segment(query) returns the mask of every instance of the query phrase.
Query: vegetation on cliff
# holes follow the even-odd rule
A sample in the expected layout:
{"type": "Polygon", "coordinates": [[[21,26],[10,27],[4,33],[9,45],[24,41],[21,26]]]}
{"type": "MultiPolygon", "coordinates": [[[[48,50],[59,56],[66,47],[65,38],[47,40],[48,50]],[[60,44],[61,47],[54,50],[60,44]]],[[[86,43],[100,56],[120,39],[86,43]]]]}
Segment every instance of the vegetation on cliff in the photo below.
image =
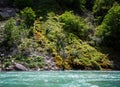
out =
{"type": "MultiPolygon", "coordinates": [[[[119,25],[120,27],[120,8],[119,1],[115,0],[108,1],[100,0],[96,0],[92,3],[87,0],[62,0],[64,1],[56,0],[37,0],[39,1],[29,0],[24,1],[22,0],[13,0],[13,2],[8,2],[9,6],[16,7],[20,9],[20,11],[14,18],[10,18],[3,27],[0,27],[0,39],[1,37],[0,46],[0,55],[1,53],[0,62],[0,68],[7,69],[11,66],[14,66],[14,63],[20,63],[24,65],[30,69],[43,69],[47,70],[54,69],[52,70],[59,69],[64,69],[71,70],[69,69],[84,70],[94,70],[113,69],[115,68],[113,60],[108,52],[104,52],[104,48],[115,47],[111,50],[116,49],[119,51],[119,46],[120,40],[119,34],[120,30],[119,25]],[[91,20],[91,15],[94,17],[91,20]],[[21,1],[26,3],[20,3],[21,1]]],[[[120,69],[118,66],[117,69],[120,69]]]]}

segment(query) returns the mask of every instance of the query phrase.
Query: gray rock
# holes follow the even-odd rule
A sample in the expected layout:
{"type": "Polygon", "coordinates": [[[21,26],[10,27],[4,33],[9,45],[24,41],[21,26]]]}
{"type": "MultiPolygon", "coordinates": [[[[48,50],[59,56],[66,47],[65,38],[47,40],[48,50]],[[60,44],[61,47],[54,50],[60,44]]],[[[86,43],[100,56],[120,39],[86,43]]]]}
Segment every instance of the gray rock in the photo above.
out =
{"type": "Polygon", "coordinates": [[[13,71],[14,70],[14,66],[12,65],[8,67],[4,70],[9,71],[13,71]]]}
{"type": "Polygon", "coordinates": [[[0,12],[0,16],[4,19],[5,19],[11,16],[6,12],[0,12]]]}
{"type": "Polygon", "coordinates": [[[45,65],[44,70],[48,70],[50,69],[46,66],[45,65]]]}
{"type": "Polygon", "coordinates": [[[0,18],[1,20],[6,19],[12,17],[14,17],[16,14],[17,11],[19,11],[14,8],[0,8],[0,18]]]}
{"type": "Polygon", "coordinates": [[[28,70],[24,65],[17,63],[15,65],[15,70],[23,71],[27,71],[28,70]]]}

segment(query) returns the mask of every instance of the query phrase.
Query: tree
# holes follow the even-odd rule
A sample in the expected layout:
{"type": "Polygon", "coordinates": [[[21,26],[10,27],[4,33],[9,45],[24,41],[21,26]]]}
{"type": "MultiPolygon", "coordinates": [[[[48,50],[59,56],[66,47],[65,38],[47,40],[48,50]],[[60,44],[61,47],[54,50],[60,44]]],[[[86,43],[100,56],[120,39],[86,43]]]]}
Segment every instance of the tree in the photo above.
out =
{"type": "Polygon", "coordinates": [[[12,17],[11,19],[9,19],[5,25],[5,29],[4,32],[5,36],[4,34],[5,39],[3,43],[5,46],[6,44],[6,47],[18,46],[23,38],[27,37],[29,32],[26,28],[25,30],[24,24],[17,25],[16,23],[16,19],[15,21],[12,17]]]}
{"type": "Polygon", "coordinates": [[[114,0],[95,0],[95,2],[93,8],[93,12],[95,17],[96,17],[98,24],[102,24],[100,23],[102,22],[105,15],[107,14],[108,10],[112,7],[114,2],[116,1],[114,0]]]}
{"type": "Polygon", "coordinates": [[[114,47],[116,49],[120,49],[120,45],[119,47],[120,43],[120,5],[116,3],[115,3],[113,7],[109,10],[107,15],[105,17],[102,23],[98,28],[98,34],[101,38],[102,36],[103,41],[101,42],[105,45],[114,47]]]}
{"type": "Polygon", "coordinates": [[[19,34],[17,28],[16,30],[17,27],[15,25],[15,21],[12,17],[10,20],[9,19],[5,25],[5,33],[4,31],[5,35],[5,39],[4,44],[6,44],[6,46],[10,46],[17,42],[18,42],[18,36],[19,34]]]}
{"type": "Polygon", "coordinates": [[[29,26],[33,25],[33,23],[35,19],[36,15],[32,8],[28,7],[24,8],[21,12],[20,11],[21,17],[26,25],[28,26],[26,27],[31,27],[29,26]]]}
{"type": "Polygon", "coordinates": [[[80,17],[73,14],[73,12],[66,12],[64,13],[60,16],[61,22],[65,23],[64,26],[63,25],[65,31],[73,33],[79,37],[79,38],[84,39],[84,40],[88,38],[89,33],[90,34],[89,30],[90,32],[90,28],[89,27],[85,25],[85,21],[80,17]]]}

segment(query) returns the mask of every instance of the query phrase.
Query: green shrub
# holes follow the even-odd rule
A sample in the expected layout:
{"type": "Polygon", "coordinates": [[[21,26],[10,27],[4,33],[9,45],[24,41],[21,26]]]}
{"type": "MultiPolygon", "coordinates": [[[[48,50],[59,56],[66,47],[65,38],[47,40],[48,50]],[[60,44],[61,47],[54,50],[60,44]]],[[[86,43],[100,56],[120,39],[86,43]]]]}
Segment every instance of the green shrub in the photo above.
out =
{"type": "Polygon", "coordinates": [[[5,39],[3,43],[5,43],[3,44],[7,46],[5,47],[15,46],[19,45],[22,39],[28,36],[29,32],[24,26],[24,24],[17,25],[16,23],[16,19],[15,21],[12,17],[11,19],[9,19],[5,25],[4,30],[4,37],[5,39]]]}
{"type": "Polygon", "coordinates": [[[39,45],[35,42],[34,41],[33,39],[24,38],[22,41],[22,43],[18,46],[19,52],[21,55],[27,56],[31,54],[31,53],[35,51],[35,50],[38,46],[39,45]]]}
{"type": "Polygon", "coordinates": [[[8,45],[9,46],[13,46],[13,44],[16,45],[20,42],[20,37],[19,33],[20,33],[19,29],[17,29],[17,27],[15,23],[16,23],[14,19],[12,17],[10,20],[9,19],[5,25],[5,33],[4,31],[5,35],[5,39],[4,44],[8,45]]]}
{"type": "MultiPolygon", "coordinates": [[[[102,67],[100,63],[102,63],[107,65],[110,63],[103,63],[107,61],[108,61],[107,57],[103,54],[99,52],[95,49],[86,43],[81,40],[76,33],[80,33],[78,32],[74,33],[74,30],[69,30],[73,28],[74,28],[74,24],[71,23],[77,22],[72,19],[78,20],[77,21],[78,23],[77,26],[81,26],[78,24],[82,22],[80,21],[79,23],[79,18],[71,14],[73,13],[70,12],[66,12],[68,16],[65,15],[63,18],[65,19],[63,21],[62,18],[63,15],[61,16],[60,17],[53,14],[51,14],[52,16],[49,15],[48,19],[44,22],[43,23],[38,20],[36,20],[34,26],[35,30],[34,32],[34,36],[37,42],[38,41],[42,41],[46,42],[43,44],[45,45],[44,48],[41,46],[41,43],[38,43],[40,47],[38,48],[44,49],[43,53],[48,54],[53,54],[54,60],[55,61],[57,66],[61,68],[63,67],[63,62],[64,60],[64,65],[65,69],[100,69],[99,66],[102,67]],[[95,61],[93,64],[91,61],[91,60],[95,61]],[[62,22],[62,23],[60,22],[61,20],[62,22]],[[70,19],[70,23],[69,21],[70,19]],[[73,26],[71,26],[72,24],[73,26]],[[49,49],[50,47],[50,51],[49,49]],[[105,61],[102,61],[103,60],[105,61]]],[[[84,21],[83,24],[84,25],[85,25],[84,21]]]]}
{"type": "Polygon", "coordinates": [[[91,61],[93,71],[94,70],[101,70],[102,69],[100,65],[100,64],[95,61],[91,61]]]}
{"type": "Polygon", "coordinates": [[[28,66],[30,69],[34,68],[38,67],[37,66],[35,62],[32,62],[28,64],[28,66]]]}
{"type": "Polygon", "coordinates": [[[27,27],[31,27],[29,26],[33,25],[34,21],[36,16],[34,11],[31,9],[33,8],[27,7],[23,9],[20,13],[20,15],[24,22],[27,26],[27,27]]]}
{"type": "Polygon", "coordinates": [[[76,35],[71,35],[69,33],[67,39],[69,39],[69,41],[66,47],[66,51],[65,51],[67,55],[68,60],[69,58],[68,64],[70,64],[72,68],[77,69],[89,69],[87,68],[92,69],[98,69],[98,67],[99,66],[101,67],[100,63],[102,62],[103,63],[107,61],[106,57],[107,58],[104,54],[103,54],[99,52],[95,49],[84,42],[80,40],[79,40],[74,36],[76,35]],[[95,61],[96,63],[92,63],[91,60],[95,61]],[[99,65],[97,67],[97,63],[99,65]],[[103,60],[105,61],[102,61],[103,60]]]}
{"type": "Polygon", "coordinates": [[[109,10],[107,15],[105,17],[102,23],[98,28],[97,36],[98,35],[101,39],[102,37],[102,43],[105,45],[112,47],[116,49],[119,49],[120,48],[119,44],[120,44],[119,38],[120,40],[120,33],[119,35],[120,31],[120,5],[116,3],[117,4],[113,4],[115,5],[109,10]]]}
{"type": "Polygon", "coordinates": [[[43,68],[45,64],[44,61],[43,57],[39,56],[31,58],[27,58],[27,63],[30,68],[37,68],[35,67],[43,68]]]}
{"type": "Polygon", "coordinates": [[[4,63],[5,67],[9,67],[10,64],[11,66],[11,63],[10,62],[6,62],[4,63]]]}
{"type": "Polygon", "coordinates": [[[29,57],[21,54],[17,54],[15,57],[15,61],[25,63],[30,69],[40,67],[38,68],[43,68],[45,64],[43,57],[35,55],[37,56],[33,57],[29,57]]]}
{"type": "Polygon", "coordinates": [[[104,16],[106,15],[108,11],[112,6],[115,1],[116,0],[95,0],[95,2],[93,8],[93,12],[96,18],[96,20],[98,23],[99,25],[103,20],[104,16]]]}
{"type": "Polygon", "coordinates": [[[90,28],[87,26],[86,25],[84,20],[80,17],[76,16],[71,12],[66,12],[60,16],[61,22],[65,23],[64,26],[64,30],[75,34],[76,35],[80,38],[85,40],[86,39],[87,39],[90,33],[89,30],[90,32],[90,28]]]}

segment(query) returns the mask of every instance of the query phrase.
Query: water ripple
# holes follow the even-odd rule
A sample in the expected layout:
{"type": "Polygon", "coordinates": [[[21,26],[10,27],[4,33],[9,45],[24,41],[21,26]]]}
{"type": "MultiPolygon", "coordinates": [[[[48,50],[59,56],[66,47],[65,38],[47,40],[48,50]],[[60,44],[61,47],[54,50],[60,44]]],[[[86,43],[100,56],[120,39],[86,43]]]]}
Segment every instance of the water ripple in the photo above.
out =
{"type": "Polygon", "coordinates": [[[1,72],[0,75],[0,87],[120,87],[120,83],[119,85],[120,79],[120,72],[118,71],[57,71],[53,72],[55,71],[50,72],[46,71],[41,71],[43,72],[1,72]]]}

